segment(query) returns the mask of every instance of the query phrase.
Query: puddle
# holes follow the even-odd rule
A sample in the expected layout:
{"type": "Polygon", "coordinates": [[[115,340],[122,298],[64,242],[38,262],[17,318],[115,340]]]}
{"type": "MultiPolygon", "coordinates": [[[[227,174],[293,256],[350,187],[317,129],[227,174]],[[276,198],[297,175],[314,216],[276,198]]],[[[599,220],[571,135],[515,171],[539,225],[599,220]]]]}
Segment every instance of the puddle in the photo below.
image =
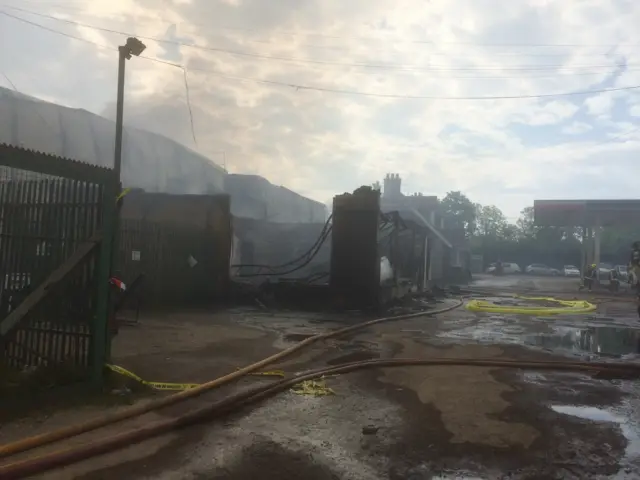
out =
{"type": "Polygon", "coordinates": [[[625,453],[626,457],[636,457],[640,455],[640,432],[638,432],[638,425],[634,425],[630,420],[623,415],[616,412],[593,407],[565,405],[555,405],[550,408],[558,413],[576,417],[595,422],[617,424],[627,441],[627,445],[625,453]]]}
{"type": "Polygon", "coordinates": [[[575,354],[588,353],[604,356],[615,357],[640,354],[640,324],[625,325],[620,318],[614,319],[594,316],[589,318],[564,316],[548,317],[531,317],[515,315],[490,315],[452,324],[450,330],[441,330],[436,337],[461,341],[470,340],[482,343],[523,345],[553,351],[568,351],[575,354]]]}
{"type": "Polygon", "coordinates": [[[550,333],[544,333],[528,334],[524,336],[523,344],[554,350],[561,349],[582,352],[594,353],[599,355],[615,357],[640,353],[640,330],[631,328],[603,326],[594,326],[582,328],[570,327],[554,327],[550,333]]]}

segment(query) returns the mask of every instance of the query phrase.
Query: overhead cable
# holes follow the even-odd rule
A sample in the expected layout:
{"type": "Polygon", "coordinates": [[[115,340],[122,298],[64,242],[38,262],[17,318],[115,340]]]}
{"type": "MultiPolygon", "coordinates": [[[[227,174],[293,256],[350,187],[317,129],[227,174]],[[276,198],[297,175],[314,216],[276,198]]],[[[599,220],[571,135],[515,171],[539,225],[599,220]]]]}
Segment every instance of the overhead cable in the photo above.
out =
{"type": "MultiPolygon", "coordinates": [[[[569,96],[591,95],[595,94],[620,91],[627,91],[639,89],[640,85],[567,92],[521,95],[479,96],[444,96],[391,94],[325,87],[304,85],[285,82],[226,74],[222,72],[212,70],[190,67],[188,71],[198,71],[233,80],[248,81],[260,84],[286,87],[298,90],[304,90],[355,96],[417,100],[452,101],[512,100],[523,99],[550,98],[569,96]]],[[[45,30],[79,40],[102,48],[115,49],[94,42],[90,40],[65,33],[8,13],[4,11],[0,11],[3,15],[45,30]]],[[[187,68],[182,65],[147,56],[139,56],[141,58],[182,69],[187,68]]]]}
{"type": "MultiPolygon", "coordinates": [[[[375,64],[360,62],[342,62],[305,58],[300,58],[263,54],[202,45],[138,34],[133,32],[127,32],[115,29],[98,26],[74,20],[60,18],[52,15],[39,13],[13,6],[13,9],[32,15],[72,25],[104,32],[127,36],[131,36],[160,43],[169,44],[181,47],[187,47],[206,51],[265,60],[272,60],[293,63],[324,65],[331,65],[344,67],[407,71],[477,71],[481,70],[492,71],[540,71],[555,70],[561,68],[566,68],[566,65],[524,65],[476,67],[451,67],[447,65],[431,65],[427,67],[407,64],[375,64]]],[[[629,66],[627,62],[622,63],[590,65],[576,65],[569,68],[621,68],[629,66]]]]}
{"type": "MultiPolygon", "coordinates": [[[[313,32],[289,31],[276,31],[270,34],[294,37],[309,37],[339,40],[359,40],[368,44],[372,41],[377,41],[398,44],[425,45],[451,45],[485,47],[505,47],[534,48],[543,47],[547,48],[574,47],[601,47],[605,48],[620,47],[640,47],[640,42],[626,43],[534,43],[512,42],[495,43],[464,41],[447,41],[424,39],[405,39],[387,35],[381,36],[371,35],[367,36],[343,35],[335,35],[313,32]]],[[[237,27],[225,25],[215,25],[192,22],[188,24],[214,29],[253,33],[257,32],[256,28],[237,27]]],[[[56,9],[86,13],[85,8],[67,6],[60,3],[45,5],[38,1],[36,6],[49,6],[56,9]]],[[[2,7],[25,11],[23,8],[5,4],[2,7]]],[[[141,15],[146,18],[157,20],[157,16],[141,15]]]]}

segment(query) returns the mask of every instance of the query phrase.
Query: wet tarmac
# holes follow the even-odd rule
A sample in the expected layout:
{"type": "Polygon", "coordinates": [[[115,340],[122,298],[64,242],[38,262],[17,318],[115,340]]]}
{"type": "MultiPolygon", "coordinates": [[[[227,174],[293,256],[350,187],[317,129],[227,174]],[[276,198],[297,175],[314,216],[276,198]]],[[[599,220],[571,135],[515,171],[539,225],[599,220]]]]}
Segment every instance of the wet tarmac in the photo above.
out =
{"type": "Polygon", "coordinates": [[[597,355],[611,357],[635,356],[640,354],[640,323],[633,317],[615,318],[595,315],[591,316],[579,316],[531,317],[519,315],[472,315],[447,329],[435,334],[440,338],[456,341],[469,340],[490,344],[514,344],[577,356],[590,356],[597,355]]]}
{"type": "MultiPolygon", "coordinates": [[[[347,478],[355,480],[592,479],[640,479],[640,392],[637,381],[597,379],[585,373],[555,373],[462,366],[373,369],[326,379],[336,395],[316,397],[284,393],[218,422],[210,422],[149,442],[56,472],[51,480],[120,478],[127,479],[221,479],[232,480],[302,478],[313,480],[347,478]],[[372,425],[374,434],[363,433],[372,425]]],[[[441,315],[380,324],[348,337],[317,343],[272,368],[292,372],[374,358],[480,358],[544,360],[578,357],[584,360],[640,361],[640,326],[631,304],[622,300],[602,302],[596,314],[545,317],[475,313],[460,309],[441,315]]],[[[298,313],[240,311],[221,317],[192,318],[188,339],[175,336],[184,332],[184,316],[148,331],[141,326],[137,338],[130,334],[131,352],[120,361],[151,378],[180,381],[188,371],[189,379],[203,381],[286,348],[310,336],[360,320],[316,317],[298,313]],[[163,356],[155,348],[142,348],[154,331],[163,356]],[[166,354],[168,344],[176,350],[166,354]]],[[[497,280],[501,288],[568,289],[576,287],[566,279],[510,278],[497,280]]],[[[174,416],[212,401],[220,394],[266,380],[253,376],[223,392],[206,395],[183,406],[157,413],[163,416],[174,416]]],[[[496,296],[495,301],[513,303],[518,301],[496,296]]],[[[495,288],[493,278],[483,284],[495,288]]]]}

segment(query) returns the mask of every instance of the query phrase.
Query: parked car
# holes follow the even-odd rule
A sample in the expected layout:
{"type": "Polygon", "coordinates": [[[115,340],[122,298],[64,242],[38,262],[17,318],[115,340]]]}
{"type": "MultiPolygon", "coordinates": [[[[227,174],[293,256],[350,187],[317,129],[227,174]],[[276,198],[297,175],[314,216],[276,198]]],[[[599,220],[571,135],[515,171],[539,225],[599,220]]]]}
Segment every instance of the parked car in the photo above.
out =
{"type": "Polygon", "coordinates": [[[563,275],[566,277],[579,277],[581,276],[580,271],[576,266],[572,265],[565,265],[563,269],[563,275]]]}
{"type": "Polygon", "coordinates": [[[536,275],[545,275],[556,276],[560,274],[560,271],[551,267],[547,266],[543,264],[532,264],[527,266],[525,270],[526,273],[536,275]]]}
{"type": "MultiPolygon", "coordinates": [[[[509,262],[502,262],[503,272],[505,274],[510,274],[521,273],[521,268],[517,263],[509,262]]],[[[494,273],[496,269],[496,263],[491,263],[485,272],[490,274],[494,273]]]]}

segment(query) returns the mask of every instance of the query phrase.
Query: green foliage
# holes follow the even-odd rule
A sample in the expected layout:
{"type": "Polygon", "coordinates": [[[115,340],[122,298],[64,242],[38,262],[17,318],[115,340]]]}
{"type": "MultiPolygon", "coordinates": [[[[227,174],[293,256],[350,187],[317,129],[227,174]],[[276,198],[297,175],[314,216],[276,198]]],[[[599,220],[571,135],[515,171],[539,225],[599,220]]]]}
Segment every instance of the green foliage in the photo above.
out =
{"type": "Polygon", "coordinates": [[[507,234],[509,224],[502,211],[497,207],[492,205],[484,206],[476,203],[476,212],[477,224],[476,235],[482,237],[488,237],[494,239],[505,239],[505,235],[507,234]]]}
{"type": "MultiPolygon", "coordinates": [[[[441,202],[442,211],[449,226],[464,227],[474,253],[485,255],[485,263],[500,259],[507,261],[514,261],[524,266],[531,263],[546,263],[559,268],[565,264],[581,265],[582,243],[582,228],[539,227],[534,224],[534,207],[524,208],[515,224],[509,223],[502,211],[494,205],[483,205],[474,203],[458,190],[447,194],[441,202]]],[[[603,260],[615,263],[625,263],[632,242],[640,239],[640,226],[631,228],[604,228],[601,239],[601,255],[603,260]]]]}
{"type": "Polygon", "coordinates": [[[476,207],[467,196],[459,191],[453,191],[446,194],[440,203],[440,207],[448,226],[452,228],[463,228],[467,236],[470,237],[475,233],[476,227],[476,207]]]}

